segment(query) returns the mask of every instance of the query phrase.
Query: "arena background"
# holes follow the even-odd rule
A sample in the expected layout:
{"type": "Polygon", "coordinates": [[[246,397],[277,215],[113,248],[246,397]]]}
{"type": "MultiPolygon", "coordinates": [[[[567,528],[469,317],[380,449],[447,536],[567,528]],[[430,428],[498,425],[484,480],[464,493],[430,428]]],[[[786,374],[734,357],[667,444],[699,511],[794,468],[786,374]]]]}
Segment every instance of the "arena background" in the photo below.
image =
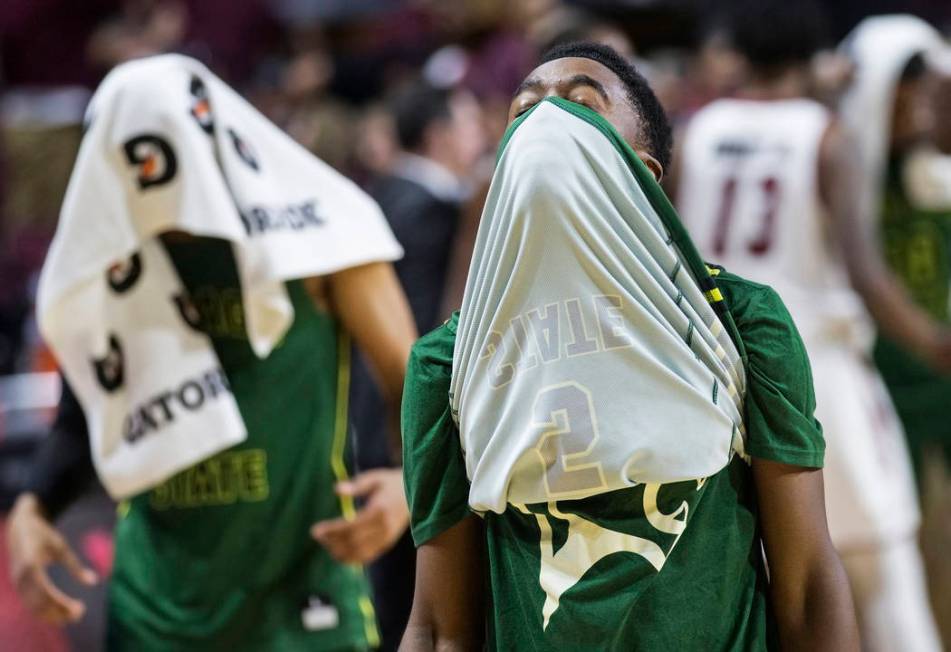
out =
{"type": "MultiPolygon", "coordinates": [[[[724,3],[697,0],[241,0],[4,0],[0,5],[0,519],[23,483],[35,445],[46,433],[60,391],[54,363],[40,341],[34,324],[33,301],[37,274],[56,223],[57,213],[81,135],[82,110],[96,84],[112,66],[134,57],[173,50],[197,57],[251,99],[265,114],[326,161],[365,185],[392,165],[397,149],[390,99],[420,74],[434,85],[456,89],[475,99],[470,145],[477,148],[467,181],[476,190],[488,180],[494,146],[504,127],[510,93],[548,44],[582,37],[605,41],[635,60],[653,84],[675,123],[680,123],[705,102],[729,92],[737,74],[735,56],[702,29],[710,13],[724,3]]],[[[82,589],[60,572],[55,581],[87,601],[91,611],[82,623],[62,631],[41,626],[21,608],[8,580],[4,541],[0,542],[0,650],[95,650],[101,647],[104,589],[82,589]]],[[[113,507],[100,488],[90,487],[88,494],[59,521],[78,551],[107,577],[112,557],[111,530],[113,507]]],[[[951,2],[920,0],[843,0],[828,2],[831,44],[837,41],[864,16],[890,12],[913,12],[947,32],[951,27],[951,2]]],[[[454,266],[465,263],[465,228],[460,228],[454,266]]],[[[478,215],[481,196],[475,191],[463,215],[478,215]]],[[[460,288],[449,287],[444,304],[450,307],[460,288]]]]}

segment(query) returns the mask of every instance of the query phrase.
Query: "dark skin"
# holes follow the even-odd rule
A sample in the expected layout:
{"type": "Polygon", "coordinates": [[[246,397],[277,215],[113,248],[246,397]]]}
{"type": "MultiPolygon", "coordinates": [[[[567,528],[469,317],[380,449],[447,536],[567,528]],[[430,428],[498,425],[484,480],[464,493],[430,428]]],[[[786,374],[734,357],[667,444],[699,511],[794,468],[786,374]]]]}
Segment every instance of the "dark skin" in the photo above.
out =
{"type": "Polygon", "coordinates": [[[920,144],[930,144],[946,155],[951,154],[951,123],[942,117],[951,114],[951,68],[944,67],[939,68],[933,66],[925,70],[920,76],[900,81],[895,90],[891,127],[891,149],[893,154],[900,154],[920,144]]]}
{"type": "Polygon", "coordinates": [[[928,90],[929,104],[935,118],[932,122],[931,139],[941,152],[945,154],[951,154],[951,121],[944,119],[939,119],[938,116],[946,116],[951,115],[951,70],[935,71],[931,78],[930,86],[928,90]]]}
{"type": "MultiPolygon", "coordinates": [[[[847,579],[829,538],[825,513],[822,471],[752,458],[752,471],[759,505],[760,521],[769,569],[772,604],[784,649],[796,650],[858,651],[859,647],[857,628],[847,579]]],[[[486,598],[485,589],[484,532],[479,518],[470,516],[418,548],[416,590],[410,621],[400,649],[407,652],[438,650],[480,650],[484,640],[486,598]]],[[[639,117],[628,100],[626,89],[614,73],[597,62],[579,58],[565,58],[543,64],[533,72],[515,95],[509,113],[509,121],[546,97],[557,96],[588,106],[608,119],[660,180],[664,171],[644,145],[639,117]]]]}

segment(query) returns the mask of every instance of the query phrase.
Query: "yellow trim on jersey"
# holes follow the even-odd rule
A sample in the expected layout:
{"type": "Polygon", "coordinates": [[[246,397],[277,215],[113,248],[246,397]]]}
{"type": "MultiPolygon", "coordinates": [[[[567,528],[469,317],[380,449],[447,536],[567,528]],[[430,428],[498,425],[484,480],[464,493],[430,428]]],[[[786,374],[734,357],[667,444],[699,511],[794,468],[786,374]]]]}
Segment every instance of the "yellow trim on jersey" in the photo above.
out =
{"type": "MultiPolygon", "coordinates": [[[[341,482],[348,480],[349,476],[344,457],[348,427],[348,405],[351,368],[351,352],[350,337],[341,331],[338,335],[338,370],[334,436],[331,453],[331,465],[336,481],[341,482]]],[[[341,511],[345,519],[351,520],[357,516],[352,496],[339,496],[341,511]]]]}
{"type": "Polygon", "coordinates": [[[718,287],[713,289],[705,292],[704,294],[708,302],[712,303],[722,301],[723,297],[721,292],[718,287]]]}
{"type": "Polygon", "coordinates": [[[364,617],[364,621],[365,633],[369,647],[374,648],[379,647],[381,642],[379,632],[376,623],[375,611],[371,601],[365,594],[358,599],[359,607],[364,617]]]}
{"type": "MultiPolygon", "coordinates": [[[[338,371],[334,434],[331,453],[331,465],[336,482],[348,481],[349,476],[344,457],[348,430],[349,390],[351,375],[351,339],[347,333],[341,331],[338,335],[338,371]]],[[[359,596],[357,603],[364,620],[364,632],[369,648],[376,648],[380,646],[381,640],[376,621],[376,614],[370,598],[366,594],[359,596]]],[[[346,520],[351,520],[357,516],[353,498],[349,496],[339,496],[342,515],[346,520]]],[[[359,564],[346,564],[352,571],[365,576],[363,566],[359,564]]]]}
{"type": "Polygon", "coordinates": [[[718,268],[707,266],[706,267],[707,269],[709,274],[714,277],[719,275],[721,270],[718,268]]]}

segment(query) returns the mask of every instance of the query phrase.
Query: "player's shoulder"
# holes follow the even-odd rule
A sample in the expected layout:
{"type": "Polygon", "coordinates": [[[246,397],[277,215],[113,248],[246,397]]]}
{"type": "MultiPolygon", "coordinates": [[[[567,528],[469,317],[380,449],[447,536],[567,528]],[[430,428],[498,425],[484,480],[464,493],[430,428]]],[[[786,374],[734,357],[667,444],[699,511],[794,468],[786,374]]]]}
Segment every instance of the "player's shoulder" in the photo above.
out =
{"type": "Polygon", "coordinates": [[[731,100],[725,98],[721,98],[708,103],[697,110],[691,115],[687,124],[687,134],[694,134],[704,131],[712,124],[716,124],[722,120],[724,116],[730,116],[735,112],[736,106],[731,100]]]}
{"type": "Polygon", "coordinates": [[[713,101],[700,108],[691,118],[691,124],[705,125],[723,122],[732,123],[740,117],[756,117],[763,118],[772,117],[778,120],[794,120],[806,118],[826,120],[831,114],[827,107],[814,99],[802,97],[779,100],[756,100],[733,98],[721,98],[713,101]]]}
{"type": "Polygon", "coordinates": [[[447,367],[451,367],[459,316],[458,310],[441,325],[419,338],[412,348],[411,357],[411,363],[447,367]]]}
{"type": "Polygon", "coordinates": [[[747,304],[752,300],[757,300],[765,296],[776,294],[772,287],[766,284],[756,282],[732,272],[722,266],[710,263],[706,263],[707,268],[732,309],[737,304],[747,304]]]}
{"type": "Polygon", "coordinates": [[[781,297],[771,286],[756,282],[731,272],[721,266],[707,263],[707,267],[716,282],[733,317],[740,329],[764,317],[794,324],[781,297]]]}
{"type": "Polygon", "coordinates": [[[771,378],[787,377],[796,374],[808,377],[808,356],[795,323],[780,295],[771,286],[755,282],[727,271],[721,267],[708,265],[733,319],[744,345],[749,361],[771,378]]]}

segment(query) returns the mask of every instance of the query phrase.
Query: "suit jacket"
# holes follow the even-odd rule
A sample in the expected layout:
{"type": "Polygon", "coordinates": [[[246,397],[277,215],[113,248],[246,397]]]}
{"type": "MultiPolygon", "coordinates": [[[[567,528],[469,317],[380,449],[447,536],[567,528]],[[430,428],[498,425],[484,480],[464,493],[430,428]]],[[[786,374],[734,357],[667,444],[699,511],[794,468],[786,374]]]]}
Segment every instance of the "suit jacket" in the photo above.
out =
{"type": "MultiPolygon", "coordinates": [[[[453,243],[461,211],[460,203],[438,196],[420,182],[399,175],[389,175],[375,179],[367,189],[380,205],[397,239],[406,251],[404,257],[393,265],[408,299],[417,328],[421,334],[433,329],[439,324],[441,306],[453,243]]],[[[351,425],[357,436],[354,442],[357,467],[363,469],[390,465],[386,433],[387,422],[386,407],[362,356],[357,351],[351,384],[351,425]]]]}

